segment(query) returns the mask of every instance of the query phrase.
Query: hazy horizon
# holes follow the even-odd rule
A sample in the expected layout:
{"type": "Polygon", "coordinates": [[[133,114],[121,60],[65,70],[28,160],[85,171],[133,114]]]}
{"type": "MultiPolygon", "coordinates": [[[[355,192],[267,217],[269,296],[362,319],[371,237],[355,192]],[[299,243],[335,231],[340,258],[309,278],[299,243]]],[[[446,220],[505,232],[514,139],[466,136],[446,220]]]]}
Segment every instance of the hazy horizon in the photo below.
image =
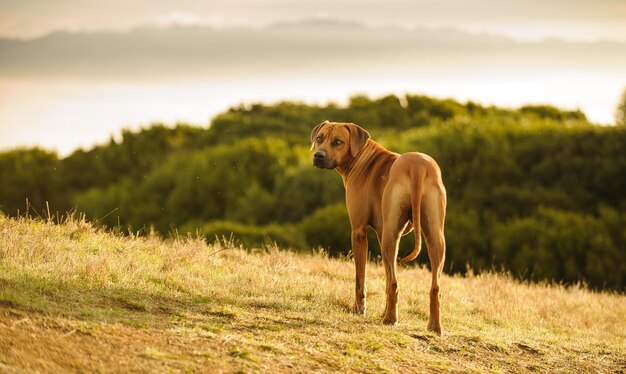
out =
{"type": "Polygon", "coordinates": [[[59,0],[52,2],[44,0],[4,0],[0,6],[0,38],[28,38],[39,37],[56,31],[87,32],[111,30],[125,31],[144,26],[194,25],[213,26],[220,28],[238,26],[261,27],[280,22],[316,18],[357,21],[371,26],[396,25],[405,27],[452,28],[465,32],[475,32],[501,35],[523,40],[537,40],[555,37],[572,41],[604,39],[626,41],[626,3],[619,0],[527,0],[522,3],[514,0],[373,0],[367,1],[355,0],[182,0],[175,2],[164,0],[110,0],[103,4],[81,0],[59,0]]]}
{"type": "Polygon", "coordinates": [[[111,1],[108,6],[88,7],[80,0],[63,0],[54,5],[36,0],[37,10],[17,1],[4,1],[0,18],[0,150],[24,146],[40,146],[66,155],[75,149],[105,142],[124,128],[137,129],[156,122],[172,125],[179,121],[206,127],[211,117],[232,106],[254,102],[299,101],[315,104],[346,103],[351,95],[419,94],[514,108],[528,104],[547,104],[570,110],[581,109],[594,123],[611,124],[616,103],[626,84],[626,25],[618,21],[626,18],[626,6],[612,0],[591,1],[556,1],[552,3],[474,0],[366,2],[362,7],[352,0],[290,3],[283,1],[240,0],[234,3],[187,0],[173,5],[163,1],[111,1]]]}

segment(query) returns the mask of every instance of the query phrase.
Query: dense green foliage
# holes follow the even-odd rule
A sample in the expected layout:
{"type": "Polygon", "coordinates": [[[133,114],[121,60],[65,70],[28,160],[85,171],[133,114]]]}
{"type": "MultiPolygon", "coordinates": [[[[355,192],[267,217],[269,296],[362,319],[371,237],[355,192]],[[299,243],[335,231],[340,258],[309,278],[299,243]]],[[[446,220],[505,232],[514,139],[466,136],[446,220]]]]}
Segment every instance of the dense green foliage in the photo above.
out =
{"type": "MultiPolygon", "coordinates": [[[[395,152],[420,151],[432,155],[440,163],[449,198],[446,232],[448,247],[446,271],[463,272],[468,264],[475,270],[504,267],[519,277],[570,282],[585,281],[597,288],[625,289],[626,279],[626,126],[603,127],[591,125],[580,111],[564,111],[548,106],[527,106],[514,110],[409,95],[373,99],[363,96],[353,97],[347,106],[313,106],[287,102],[269,106],[258,104],[233,108],[215,118],[208,129],[180,125],[172,129],[156,125],[138,132],[123,131],[121,142],[112,141],[88,151],[78,150],[65,159],[39,149],[10,151],[0,155],[0,208],[10,215],[25,210],[25,198],[39,212],[49,200],[52,211],[75,209],[104,225],[128,227],[133,231],[153,228],[166,236],[170,233],[201,232],[210,240],[231,237],[248,247],[274,241],[280,246],[301,250],[322,247],[334,254],[350,251],[350,230],[340,175],[312,167],[308,149],[310,128],[325,119],[353,122],[365,126],[376,140],[395,152]]],[[[414,239],[409,235],[401,242],[401,255],[411,250],[414,239]]],[[[370,232],[371,256],[379,255],[376,237],[370,232]]],[[[417,260],[426,264],[426,250],[417,260]]]]}

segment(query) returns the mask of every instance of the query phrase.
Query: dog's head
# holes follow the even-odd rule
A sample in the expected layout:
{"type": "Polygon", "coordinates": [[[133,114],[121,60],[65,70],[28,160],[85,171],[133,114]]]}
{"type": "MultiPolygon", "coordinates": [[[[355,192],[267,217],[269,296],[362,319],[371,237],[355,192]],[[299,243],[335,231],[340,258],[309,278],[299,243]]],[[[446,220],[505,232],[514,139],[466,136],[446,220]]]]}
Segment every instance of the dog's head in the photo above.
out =
{"type": "Polygon", "coordinates": [[[325,121],[315,127],[311,133],[311,150],[315,149],[313,160],[313,165],[325,169],[332,169],[345,165],[352,159],[356,157],[365,146],[370,136],[368,132],[362,128],[352,123],[341,123],[325,121]]]}

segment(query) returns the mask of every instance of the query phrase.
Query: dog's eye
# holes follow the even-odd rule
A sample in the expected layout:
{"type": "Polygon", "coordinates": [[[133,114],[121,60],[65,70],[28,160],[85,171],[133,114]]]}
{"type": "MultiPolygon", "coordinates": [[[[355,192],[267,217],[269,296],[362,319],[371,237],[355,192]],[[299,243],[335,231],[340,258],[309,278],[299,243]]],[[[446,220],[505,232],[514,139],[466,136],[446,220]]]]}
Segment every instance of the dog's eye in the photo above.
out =
{"type": "Polygon", "coordinates": [[[315,137],[317,138],[315,139],[317,143],[321,143],[323,139],[321,136],[317,136],[319,137],[315,137]]]}
{"type": "Polygon", "coordinates": [[[342,142],[344,141],[342,141],[338,139],[334,141],[333,144],[334,146],[338,146],[344,143],[342,142]]]}

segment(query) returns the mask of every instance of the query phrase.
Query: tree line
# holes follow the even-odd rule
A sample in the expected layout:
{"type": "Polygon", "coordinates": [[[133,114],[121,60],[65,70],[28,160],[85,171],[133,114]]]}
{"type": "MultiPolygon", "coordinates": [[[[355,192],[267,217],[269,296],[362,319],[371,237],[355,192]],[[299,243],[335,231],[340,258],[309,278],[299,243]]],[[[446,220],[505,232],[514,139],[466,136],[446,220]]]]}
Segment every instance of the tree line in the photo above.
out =
{"type": "MultiPolygon", "coordinates": [[[[139,131],[123,131],[120,141],[113,140],[88,150],[78,150],[65,158],[41,149],[19,149],[0,153],[0,210],[11,216],[25,211],[27,198],[32,210],[40,212],[49,201],[50,209],[62,212],[77,210],[99,224],[137,231],[155,230],[163,235],[183,235],[189,232],[204,235],[209,241],[225,237],[249,247],[271,243],[298,251],[323,247],[332,254],[347,254],[350,249],[350,229],[341,179],[337,173],[319,170],[311,165],[309,134],[314,125],[324,120],[354,122],[368,129],[374,139],[395,152],[419,151],[431,154],[440,164],[449,196],[446,232],[448,248],[446,271],[464,273],[469,265],[473,270],[504,269],[523,279],[588,283],[592,288],[625,289],[626,280],[626,126],[599,126],[591,124],[581,111],[567,111],[549,106],[525,106],[514,110],[414,95],[392,96],[377,98],[355,95],[345,107],[332,104],[320,106],[283,102],[272,105],[257,104],[237,106],[215,117],[208,128],[180,124],[172,128],[156,124],[139,131]]],[[[410,251],[414,241],[410,235],[402,239],[401,255],[410,251]]],[[[372,259],[380,253],[374,233],[369,235],[372,259]]],[[[426,250],[422,252],[417,262],[427,265],[426,250]]]]}

